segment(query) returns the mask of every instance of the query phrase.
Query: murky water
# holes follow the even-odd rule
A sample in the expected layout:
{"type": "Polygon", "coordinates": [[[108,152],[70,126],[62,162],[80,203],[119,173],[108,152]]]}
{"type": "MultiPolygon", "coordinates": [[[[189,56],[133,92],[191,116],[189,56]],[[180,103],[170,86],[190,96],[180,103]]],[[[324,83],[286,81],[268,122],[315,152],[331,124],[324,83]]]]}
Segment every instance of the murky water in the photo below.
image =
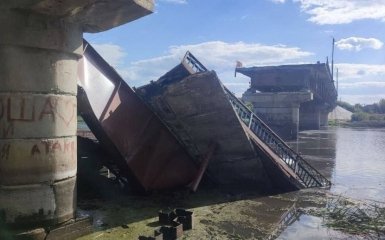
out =
{"type": "MultiPolygon", "coordinates": [[[[299,152],[315,167],[323,174],[330,179],[333,184],[330,190],[331,193],[359,200],[365,202],[385,202],[385,129],[363,129],[341,128],[328,128],[328,129],[317,131],[307,131],[300,134],[298,141],[289,143],[293,148],[299,152]]],[[[296,221],[288,226],[277,239],[365,239],[358,236],[350,236],[338,231],[326,227],[322,218],[302,213],[296,221]]]]}
{"type": "Polygon", "coordinates": [[[95,233],[82,238],[83,240],[96,239],[136,239],[140,235],[149,235],[153,233],[157,219],[157,211],[162,208],[171,207],[183,207],[194,211],[194,230],[184,233],[183,239],[265,239],[269,236],[273,239],[277,238],[282,240],[291,239],[299,240],[304,239],[368,239],[364,236],[354,235],[328,227],[323,217],[318,217],[308,209],[316,209],[325,210],[326,206],[339,195],[367,202],[374,201],[385,202],[385,129],[366,129],[331,128],[318,131],[307,131],[300,134],[299,141],[288,143],[333,183],[330,192],[317,189],[308,189],[271,196],[261,196],[257,194],[232,194],[225,192],[201,189],[196,194],[189,194],[175,193],[171,196],[155,196],[147,197],[133,196],[117,197],[115,201],[94,200],[79,200],[78,213],[91,214],[94,218],[95,233]],[[298,210],[288,226],[281,225],[282,218],[293,209],[298,210]]]}
{"type": "Polygon", "coordinates": [[[306,131],[301,133],[297,142],[289,143],[293,148],[301,153],[304,157],[333,183],[331,192],[351,197],[356,199],[365,200],[385,201],[385,129],[363,129],[341,128],[330,128],[325,130],[315,131],[306,131]]]}

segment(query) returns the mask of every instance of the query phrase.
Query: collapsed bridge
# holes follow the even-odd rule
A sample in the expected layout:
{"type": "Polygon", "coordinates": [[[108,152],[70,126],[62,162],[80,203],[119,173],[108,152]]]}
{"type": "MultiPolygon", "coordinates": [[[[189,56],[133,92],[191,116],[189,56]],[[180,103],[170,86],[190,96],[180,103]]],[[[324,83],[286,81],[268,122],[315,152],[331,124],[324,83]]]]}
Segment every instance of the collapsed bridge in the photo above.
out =
{"type": "Polygon", "coordinates": [[[337,97],[337,93],[328,63],[322,63],[318,62],[315,64],[306,64],[256,67],[237,67],[235,71],[251,78],[249,88],[242,96],[243,101],[251,103],[253,107],[253,111],[257,113],[264,121],[269,122],[269,126],[284,139],[297,139],[297,134],[299,130],[317,130],[322,126],[326,126],[328,121],[328,113],[332,111],[336,105],[337,97]]]}
{"type": "Polygon", "coordinates": [[[188,51],[182,62],[163,76],[147,85],[132,90],[113,68],[109,66],[86,41],[85,52],[79,78],[80,89],[78,99],[79,112],[102,146],[115,157],[105,164],[123,181],[135,188],[144,191],[172,189],[183,187],[196,191],[201,180],[205,179],[221,186],[243,186],[267,191],[263,188],[279,188],[283,190],[291,190],[309,187],[327,187],[331,183],[293,150],[223,85],[214,71],[209,71],[188,51]]]}

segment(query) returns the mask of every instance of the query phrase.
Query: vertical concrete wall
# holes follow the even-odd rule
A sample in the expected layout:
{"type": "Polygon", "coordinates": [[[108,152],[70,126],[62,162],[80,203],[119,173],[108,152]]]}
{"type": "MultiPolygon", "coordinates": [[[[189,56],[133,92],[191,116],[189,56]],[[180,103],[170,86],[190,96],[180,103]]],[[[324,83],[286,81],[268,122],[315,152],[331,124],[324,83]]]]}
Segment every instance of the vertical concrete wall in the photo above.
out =
{"type": "Polygon", "coordinates": [[[253,112],[265,122],[275,132],[284,140],[291,140],[297,138],[299,126],[299,107],[300,103],[311,100],[313,95],[309,92],[284,92],[272,93],[274,92],[257,93],[245,92],[242,97],[243,102],[252,103],[253,112]]]}
{"type": "Polygon", "coordinates": [[[274,107],[276,108],[268,107],[265,108],[261,107],[253,107],[253,112],[265,122],[269,124],[267,125],[283,139],[287,140],[296,139],[298,134],[299,114],[299,107],[274,107]]]}
{"type": "Polygon", "coordinates": [[[320,114],[320,109],[317,103],[313,101],[309,102],[307,102],[300,105],[300,110],[299,114],[300,118],[300,122],[299,129],[302,130],[316,130],[320,129],[320,119],[321,121],[320,114]]]}
{"type": "Polygon", "coordinates": [[[327,110],[321,110],[320,113],[320,126],[328,126],[328,119],[329,111],[327,110]]]}
{"type": "Polygon", "coordinates": [[[74,213],[76,206],[76,173],[77,169],[76,138],[77,117],[76,100],[77,88],[76,84],[77,62],[82,52],[82,32],[79,26],[51,17],[21,11],[1,9],[0,25],[0,92],[0,215],[5,224],[17,227],[50,225],[64,222],[74,217],[74,213]]]}

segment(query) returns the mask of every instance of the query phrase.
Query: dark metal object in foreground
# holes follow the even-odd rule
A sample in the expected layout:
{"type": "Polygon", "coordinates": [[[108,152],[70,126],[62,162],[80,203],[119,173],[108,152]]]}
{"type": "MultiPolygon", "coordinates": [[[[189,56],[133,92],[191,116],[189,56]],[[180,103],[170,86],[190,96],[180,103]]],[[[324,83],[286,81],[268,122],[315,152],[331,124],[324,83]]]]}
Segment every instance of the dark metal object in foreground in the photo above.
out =
{"type": "Polygon", "coordinates": [[[129,184],[145,191],[171,189],[181,187],[195,186],[200,174],[200,165],[191,158],[182,145],[178,142],[170,131],[155,114],[151,111],[114,70],[96,52],[86,41],[83,60],[84,72],[79,74],[81,88],[79,92],[79,112],[100,143],[114,156],[113,162],[117,167],[117,174],[129,184]]]}
{"type": "Polygon", "coordinates": [[[174,210],[168,209],[158,211],[159,222],[162,226],[154,231],[154,237],[139,236],[139,240],[156,240],[160,239],[169,240],[174,240],[181,237],[183,235],[184,231],[191,230],[193,226],[193,212],[180,208],[172,209],[174,210]]]}

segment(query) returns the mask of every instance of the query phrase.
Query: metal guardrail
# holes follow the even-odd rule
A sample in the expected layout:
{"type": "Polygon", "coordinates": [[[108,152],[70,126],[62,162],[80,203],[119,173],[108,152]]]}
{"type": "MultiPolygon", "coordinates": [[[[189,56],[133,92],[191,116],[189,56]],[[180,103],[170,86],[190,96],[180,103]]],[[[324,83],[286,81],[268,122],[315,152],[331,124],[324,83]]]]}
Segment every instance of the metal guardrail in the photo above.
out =
{"type": "Polygon", "coordinates": [[[308,188],[313,187],[327,187],[331,185],[330,181],[329,181],[321,174],[308,163],[297,153],[293,150],[280,138],[259,118],[249,109],[232,93],[226,88],[225,89],[228,98],[236,112],[240,118],[249,128],[253,133],[265,143],[266,143],[273,152],[278,155],[283,162],[297,175],[303,185],[308,188]]]}
{"type": "Polygon", "coordinates": [[[194,73],[200,72],[204,72],[209,70],[203,65],[203,64],[199,62],[199,60],[192,55],[189,51],[187,51],[182,61],[182,63],[187,64],[187,66],[189,66],[194,73]]]}
{"type": "Polygon", "coordinates": [[[277,238],[286,228],[298,219],[301,214],[301,212],[296,208],[296,204],[294,203],[292,207],[286,212],[282,215],[279,222],[277,227],[273,232],[273,233],[269,235],[266,239],[267,240],[273,240],[277,238]]]}

